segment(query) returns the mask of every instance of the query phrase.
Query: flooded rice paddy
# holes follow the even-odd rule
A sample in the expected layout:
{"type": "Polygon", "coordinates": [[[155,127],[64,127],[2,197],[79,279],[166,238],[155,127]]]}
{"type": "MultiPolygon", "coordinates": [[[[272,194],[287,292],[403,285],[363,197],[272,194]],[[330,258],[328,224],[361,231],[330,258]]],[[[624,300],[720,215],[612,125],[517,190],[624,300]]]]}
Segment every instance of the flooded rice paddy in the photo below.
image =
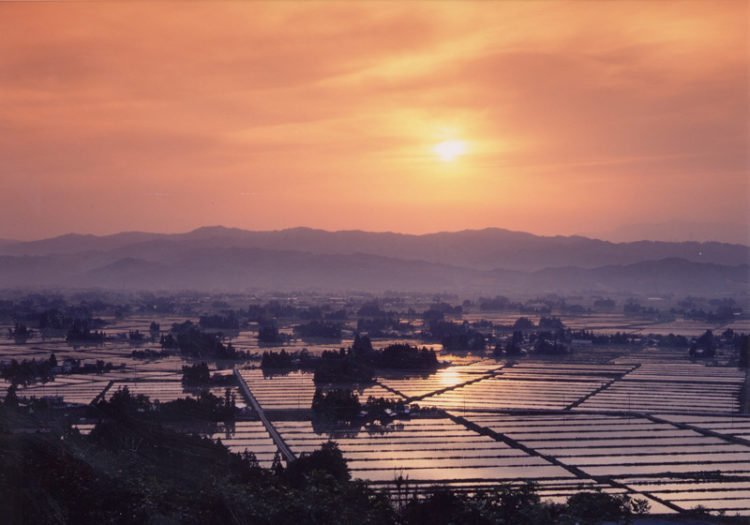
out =
{"type": "MultiPolygon", "coordinates": [[[[690,361],[684,349],[640,348],[585,348],[562,360],[496,359],[483,355],[439,356],[450,365],[430,375],[401,376],[382,372],[373,384],[352,386],[362,400],[370,396],[398,399],[430,409],[408,418],[387,423],[322,428],[311,421],[309,410],[315,389],[312,374],[301,371],[267,377],[252,360],[237,366],[236,376],[244,383],[269,423],[265,423],[248,408],[241,419],[230,425],[219,425],[203,434],[219,440],[235,452],[253,451],[262,466],[269,467],[279,448],[278,438],[295,456],[312,451],[331,438],[338,443],[354,476],[395,494],[422,492],[435,485],[450,485],[454,490],[473,491],[499,483],[536,482],[542,497],[558,502],[583,489],[628,494],[647,499],[653,513],[671,514],[701,506],[714,513],[750,516],[750,419],[738,396],[745,379],[745,372],[721,363],[690,361]]],[[[115,338],[99,346],[71,347],[61,339],[33,340],[23,346],[7,341],[0,342],[0,360],[45,359],[54,352],[60,362],[66,358],[111,362],[116,368],[99,374],[57,375],[54,381],[18,388],[19,397],[60,397],[70,404],[89,404],[124,387],[162,403],[198,393],[182,384],[181,367],[188,362],[180,358],[134,359],[129,354],[135,349],[160,349],[154,341],[135,347],[116,335],[136,328],[147,334],[151,319],[130,319],[108,325],[107,332],[115,338]]],[[[240,331],[231,338],[234,347],[255,354],[263,351],[252,331],[240,331]]],[[[351,344],[346,340],[321,345],[296,340],[282,346],[288,350],[308,348],[313,354],[351,344]]],[[[580,327],[604,331],[622,329],[613,316],[601,316],[580,327]]],[[[234,373],[235,363],[210,362],[212,372],[234,373]]],[[[230,387],[240,406],[251,405],[240,387],[230,387]]],[[[679,332],[679,327],[658,327],[661,331],[679,332]]],[[[214,387],[215,395],[224,395],[225,387],[214,387]]],[[[90,431],[92,424],[82,422],[81,431],[90,431]]],[[[390,341],[376,341],[375,347],[383,347],[390,341]]],[[[573,317],[565,323],[576,326],[573,317]]]]}

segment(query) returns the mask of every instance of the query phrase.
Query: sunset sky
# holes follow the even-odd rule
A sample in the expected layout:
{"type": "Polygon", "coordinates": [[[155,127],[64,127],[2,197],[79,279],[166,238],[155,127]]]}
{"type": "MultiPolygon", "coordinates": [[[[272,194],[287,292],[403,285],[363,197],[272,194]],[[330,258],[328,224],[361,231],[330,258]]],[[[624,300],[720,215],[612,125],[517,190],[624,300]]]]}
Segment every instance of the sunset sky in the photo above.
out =
{"type": "Polygon", "coordinates": [[[748,167],[748,3],[743,1],[491,2],[228,2],[0,3],[0,238],[33,239],[71,232],[104,234],[127,230],[181,232],[209,224],[264,230],[300,226],[418,233],[496,226],[542,234],[567,234],[606,230],[623,224],[677,220],[742,224],[748,221],[750,206],[748,167]]]}

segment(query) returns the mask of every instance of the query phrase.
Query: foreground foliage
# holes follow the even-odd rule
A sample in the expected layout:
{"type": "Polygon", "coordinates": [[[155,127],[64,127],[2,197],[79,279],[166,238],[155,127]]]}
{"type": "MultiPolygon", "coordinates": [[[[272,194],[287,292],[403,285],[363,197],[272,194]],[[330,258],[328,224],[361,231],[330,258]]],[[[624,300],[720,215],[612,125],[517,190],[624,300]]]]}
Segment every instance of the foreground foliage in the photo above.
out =
{"type": "Polygon", "coordinates": [[[18,432],[41,422],[39,412],[26,413],[23,407],[0,405],[0,515],[5,523],[93,523],[280,524],[460,524],[595,524],[605,521],[625,523],[646,507],[626,496],[611,496],[600,493],[577,494],[565,505],[541,502],[533,483],[517,488],[502,485],[490,491],[469,495],[438,489],[420,499],[407,489],[392,500],[359,480],[353,481],[339,447],[333,441],[283,467],[278,461],[271,470],[260,468],[253,454],[233,454],[219,442],[176,432],[154,421],[134,406],[146,400],[119,393],[113,403],[101,404],[100,421],[87,437],[66,425],[63,416],[41,415],[52,426],[43,432],[18,432]]]}

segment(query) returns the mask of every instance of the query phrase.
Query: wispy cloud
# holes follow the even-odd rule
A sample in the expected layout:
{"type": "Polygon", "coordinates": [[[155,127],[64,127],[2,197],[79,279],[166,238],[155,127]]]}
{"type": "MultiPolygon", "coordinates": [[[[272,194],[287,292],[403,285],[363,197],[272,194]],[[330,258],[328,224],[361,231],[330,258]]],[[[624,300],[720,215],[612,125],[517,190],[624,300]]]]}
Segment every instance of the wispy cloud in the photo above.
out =
{"type": "Polygon", "coordinates": [[[128,3],[0,3],[0,155],[4,186],[0,196],[0,236],[35,237],[68,231],[185,230],[206,223],[264,229],[307,224],[319,227],[411,231],[496,226],[547,233],[570,233],[595,219],[604,227],[651,218],[741,222],[748,219],[748,7],[744,2],[635,2],[526,2],[318,3],[314,2],[128,3]],[[468,153],[453,163],[441,163],[431,150],[435,142],[464,139],[468,153]]]}

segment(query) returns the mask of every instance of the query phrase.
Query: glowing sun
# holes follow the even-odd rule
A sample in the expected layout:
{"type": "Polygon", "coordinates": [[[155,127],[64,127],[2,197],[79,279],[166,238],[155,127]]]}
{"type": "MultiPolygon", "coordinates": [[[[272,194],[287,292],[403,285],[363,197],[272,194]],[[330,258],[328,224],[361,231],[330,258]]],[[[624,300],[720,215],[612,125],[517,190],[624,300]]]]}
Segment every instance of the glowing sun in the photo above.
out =
{"type": "Polygon", "coordinates": [[[436,144],[433,148],[434,152],[438,155],[439,159],[444,162],[450,162],[466,152],[466,145],[463,141],[453,140],[449,140],[436,144]]]}

